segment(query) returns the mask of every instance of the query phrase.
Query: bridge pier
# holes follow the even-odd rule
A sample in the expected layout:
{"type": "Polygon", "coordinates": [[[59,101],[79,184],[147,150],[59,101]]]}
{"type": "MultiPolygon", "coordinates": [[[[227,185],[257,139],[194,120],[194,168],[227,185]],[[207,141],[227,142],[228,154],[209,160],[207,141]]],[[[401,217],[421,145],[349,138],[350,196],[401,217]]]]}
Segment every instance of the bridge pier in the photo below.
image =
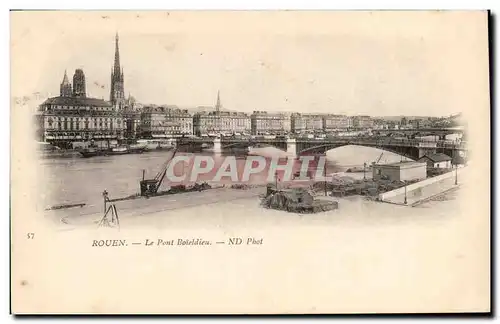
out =
{"type": "Polygon", "coordinates": [[[437,152],[436,149],[428,148],[419,148],[419,159],[425,155],[428,154],[435,154],[437,152]]]}
{"type": "Polygon", "coordinates": [[[435,154],[437,151],[437,144],[435,143],[420,143],[418,149],[418,157],[419,159],[425,155],[428,154],[435,154]]]}
{"type": "Polygon", "coordinates": [[[219,138],[215,138],[213,141],[214,145],[213,148],[213,152],[216,153],[221,153],[222,151],[221,139],[219,138]]]}
{"type": "Polygon", "coordinates": [[[286,143],[286,152],[290,155],[294,157],[298,156],[297,155],[297,152],[296,139],[292,138],[287,138],[286,143]]]}

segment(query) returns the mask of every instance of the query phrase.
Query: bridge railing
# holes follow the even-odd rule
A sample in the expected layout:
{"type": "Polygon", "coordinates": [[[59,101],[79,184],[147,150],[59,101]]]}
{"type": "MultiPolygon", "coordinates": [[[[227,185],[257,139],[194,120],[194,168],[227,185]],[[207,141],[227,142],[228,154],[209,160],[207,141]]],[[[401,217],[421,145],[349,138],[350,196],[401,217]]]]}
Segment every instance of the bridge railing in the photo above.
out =
{"type": "Polygon", "coordinates": [[[297,140],[297,143],[318,143],[318,145],[325,143],[351,144],[382,146],[386,145],[399,146],[411,146],[418,147],[427,144],[430,146],[433,146],[441,148],[458,149],[466,149],[467,147],[466,142],[459,142],[447,140],[441,140],[435,141],[416,139],[398,139],[382,137],[382,138],[365,137],[359,138],[361,137],[338,137],[340,138],[317,139],[311,139],[297,140]]]}
{"type": "MultiPolygon", "coordinates": [[[[333,143],[343,144],[383,146],[385,145],[402,146],[411,146],[418,147],[424,144],[434,145],[439,148],[458,149],[467,149],[467,143],[463,141],[459,142],[450,140],[437,140],[437,141],[417,139],[399,139],[387,137],[329,137],[331,138],[317,139],[296,138],[296,144],[305,143],[312,144],[316,143],[319,145],[333,143]]],[[[285,141],[287,140],[282,138],[270,139],[255,138],[253,139],[245,139],[225,138],[223,137],[220,141],[227,144],[232,143],[242,143],[246,142],[251,143],[266,143],[271,144],[285,141]]],[[[210,138],[183,138],[181,142],[207,143],[214,140],[210,138]]]]}

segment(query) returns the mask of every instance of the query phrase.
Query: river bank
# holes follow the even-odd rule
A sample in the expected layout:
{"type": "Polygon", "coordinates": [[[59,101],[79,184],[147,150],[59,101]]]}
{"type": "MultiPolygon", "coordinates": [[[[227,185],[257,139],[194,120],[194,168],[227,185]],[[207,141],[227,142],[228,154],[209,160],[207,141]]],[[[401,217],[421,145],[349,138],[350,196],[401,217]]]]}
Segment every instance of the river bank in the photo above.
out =
{"type": "MultiPolygon", "coordinates": [[[[458,190],[451,192],[444,193],[434,199],[430,199],[413,208],[409,206],[401,206],[372,201],[360,196],[334,198],[339,204],[339,209],[310,215],[293,214],[261,207],[259,196],[265,192],[265,187],[255,187],[244,190],[225,188],[208,190],[203,192],[193,192],[150,198],[141,198],[131,201],[120,201],[115,204],[120,218],[120,225],[122,229],[134,229],[142,227],[153,227],[157,229],[166,227],[171,228],[194,227],[198,228],[236,226],[249,226],[253,227],[259,224],[263,226],[275,224],[310,224],[327,223],[347,224],[359,221],[370,223],[400,222],[404,220],[412,222],[428,219],[432,222],[438,222],[450,217],[449,210],[457,208],[457,200],[458,190]],[[424,211],[432,206],[432,214],[424,211]],[[411,220],[411,216],[419,218],[411,220]]],[[[103,205],[91,205],[84,208],[76,208],[61,210],[45,211],[45,217],[56,224],[60,230],[87,228],[97,228],[97,224],[103,218],[103,205]]]]}
{"type": "MultiPolygon", "coordinates": [[[[259,187],[255,187],[246,190],[223,188],[217,188],[199,192],[190,192],[161,196],[147,198],[143,197],[131,200],[123,200],[114,203],[119,213],[120,219],[143,215],[158,214],[168,211],[183,209],[204,205],[211,205],[239,199],[257,198],[259,194],[265,193],[265,189],[259,187]]],[[[45,210],[45,217],[57,223],[61,224],[79,226],[92,226],[103,217],[104,203],[100,204],[90,204],[81,208],[77,208],[54,210],[45,210]]]]}

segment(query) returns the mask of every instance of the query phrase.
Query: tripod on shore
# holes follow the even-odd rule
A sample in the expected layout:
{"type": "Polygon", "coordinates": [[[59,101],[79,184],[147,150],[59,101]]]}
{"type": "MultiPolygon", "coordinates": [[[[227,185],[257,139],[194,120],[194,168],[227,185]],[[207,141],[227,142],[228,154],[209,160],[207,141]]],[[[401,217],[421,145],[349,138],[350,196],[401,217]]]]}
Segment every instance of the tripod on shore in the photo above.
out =
{"type": "Polygon", "coordinates": [[[103,218],[99,221],[98,225],[99,229],[101,227],[119,228],[117,229],[120,230],[120,227],[119,218],[115,204],[110,204],[109,206],[106,204],[111,203],[111,201],[108,197],[108,193],[105,189],[103,193],[102,193],[104,201],[104,214],[103,218]],[[110,214],[112,219],[108,219],[108,214],[110,214]]]}

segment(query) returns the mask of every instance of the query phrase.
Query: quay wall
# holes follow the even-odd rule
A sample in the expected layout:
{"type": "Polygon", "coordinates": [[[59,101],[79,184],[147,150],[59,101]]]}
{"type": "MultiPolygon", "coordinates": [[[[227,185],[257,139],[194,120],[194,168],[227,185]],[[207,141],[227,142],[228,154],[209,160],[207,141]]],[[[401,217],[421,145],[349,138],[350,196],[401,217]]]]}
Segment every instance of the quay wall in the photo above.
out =
{"type": "MultiPolygon", "coordinates": [[[[451,189],[456,186],[455,183],[456,172],[458,173],[459,185],[460,183],[460,175],[464,168],[460,168],[456,171],[452,171],[435,177],[429,178],[407,186],[406,189],[407,205],[411,205],[423,200],[451,189]]],[[[380,194],[378,198],[381,201],[399,204],[404,204],[405,190],[405,186],[391,191],[380,194]]]]}

